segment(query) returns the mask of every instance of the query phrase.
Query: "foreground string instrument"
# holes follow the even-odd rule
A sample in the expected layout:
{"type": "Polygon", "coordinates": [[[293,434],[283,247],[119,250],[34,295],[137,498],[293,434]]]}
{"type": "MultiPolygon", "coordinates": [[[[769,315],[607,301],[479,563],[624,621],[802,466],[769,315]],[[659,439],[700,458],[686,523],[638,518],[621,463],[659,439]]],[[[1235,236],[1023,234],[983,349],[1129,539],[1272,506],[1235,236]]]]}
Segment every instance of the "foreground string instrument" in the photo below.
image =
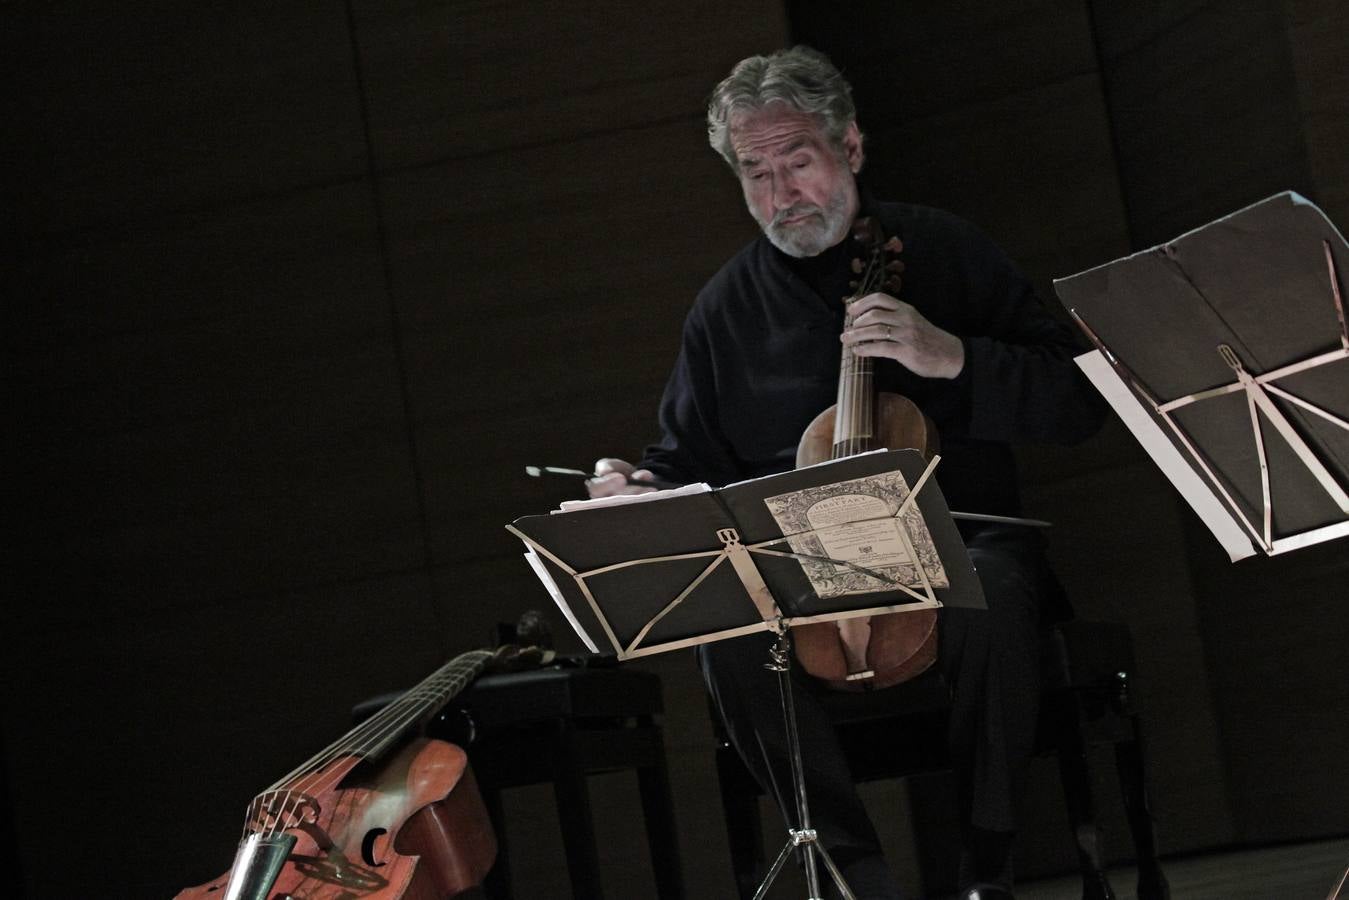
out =
{"type": "Polygon", "coordinates": [[[487,668],[537,663],[541,650],[504,647],[496,651],[475,650],[457,656],[385,708],[257,796],[248,807],[242,837],[232,869],[214,881],[180,892],[175,900],[270,900],[281,896],[317,900],[436,900],[456,896],[480,884],[496,857],[496,841],[464,750],[447,742],[420,737],[423,724],[487,668]]]}
{"type": "MultiPolygon", "coordinates": [[[[927,670],[937,656],[937,611],[926,608],[914,611],[793,626],[792,631],[797,659],[809,673],[839,689],[858,690],[889,687],[927,670]]],[[[857,356],[846,346],[842,351],[836,404],[820,413],[806,429],[797,448],[797,468],[878,449],[918,449],[929,459],[939,450],[935,425],[914,403],[901,395],[875,391],[873,358],[857,356]]],[[[875,220],[865,217],[855,223],[852,237],[866,248],[865,259],[854,261],[854,292],[844,300],[850,310],[854,301],[881,290],[896,296],[900,287],[903,264],[897,257],[903,246],[897,237],[886,238],[875,220]]],[[[852,326],[853,314],[846,311],[843,330],[852,326]]]]}

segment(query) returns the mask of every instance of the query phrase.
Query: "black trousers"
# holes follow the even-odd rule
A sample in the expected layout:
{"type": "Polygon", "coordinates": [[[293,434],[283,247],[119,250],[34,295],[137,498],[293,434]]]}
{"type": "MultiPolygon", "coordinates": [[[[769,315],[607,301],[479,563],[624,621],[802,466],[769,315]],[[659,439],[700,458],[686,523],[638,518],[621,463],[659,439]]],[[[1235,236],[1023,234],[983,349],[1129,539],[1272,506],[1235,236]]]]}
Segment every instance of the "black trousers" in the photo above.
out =
{"type": "MultiPolygon", "coordinates": [[[[953,695],[948,738],[960,788],[961,820],[966,829],[1010,835],[1014,831],[1017,796],[1033,751],[1039,695],[1040,644],[1045,607],[1059,615],[1063,596],[1044,562],[1041,537],[1029,528],[997,526],[966,534],[967,547],[984,591],[988,610],[940,609],[938,666],[953,695]]],[[[797,822],[790,765],[776,674],[765,667],[775,636],[762,633],[698,647],[698,658],[706,684],[734,745],[759,783],[774,794],[788,822],[797,822]]],[[[872,873],[884,871],[876,831],[856,791],[827,710],[830,691],[800,668],[793,666],[793,696],[812,823],[826,849],[839,865],[872,873]]],[[[868,702],[883,710],[896,703],[891,690],[871,692],[868,702]]],[[[996,873],[976,873],[971,879],[992,880],[996,873]]]]}

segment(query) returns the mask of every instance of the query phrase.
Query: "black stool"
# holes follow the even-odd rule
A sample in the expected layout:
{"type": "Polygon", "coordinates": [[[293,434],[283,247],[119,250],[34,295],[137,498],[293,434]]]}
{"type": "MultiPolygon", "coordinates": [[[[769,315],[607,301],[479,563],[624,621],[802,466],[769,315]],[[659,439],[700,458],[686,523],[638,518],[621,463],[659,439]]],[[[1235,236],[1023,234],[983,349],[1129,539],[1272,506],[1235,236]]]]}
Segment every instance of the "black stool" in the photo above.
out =
{"type": "MultiPolygon", "coordinates": [[[[498,839],[498,858],[483,887],[493,900],[509,900],[512,895],[501,792],[508,788],[552,782],[573,894],[579,900],[602,900],[600,867],[587,784],[589,775],[632,769],[636,771],[659,900],[683,898],[682,874],[661,729],[653,718],[663,711],[660,681],[654,673],[616,667],[551,667],[538,670],[483,676],[451,700],[427,727],[427,734],[465,746],[498,839]]],[[[400,695],[392,694],[360,704],[355,715],[368,715],[400,695]]]]}
{"type": "MultiPolygon", "coordinates": [[[[1054,626],[1043,645],[1043,684],[1036,748],[1042,753],[1056,752],[1083,879],[1083,900],[1110,900],[1114,897],[1103,867],[1086,750],[1091,745],[1111,743],[1138,862],[1138,900],[1169,900],[1169,889],[1158,860],[1154,831],[1146,794],[1140,721],[1130,704],[1128,687],[1133,668],[1132,642],[1126,625],[1067,620],[1054,626]]],[[[950,765],[947,737],[949,693],[936,668],[894,689],[893,712],[878,713],[864,695],[841,692],[828,698],[827,708],[837,728],[854,780],[860,782],[944,770],[950,765]]],[[[717,737],[716,763],[734,873],[741,897],[751,898],[764,870],[763,841],[758,799],[762,792],[726,738],[715,710],[711,711],[717,737]]]]}

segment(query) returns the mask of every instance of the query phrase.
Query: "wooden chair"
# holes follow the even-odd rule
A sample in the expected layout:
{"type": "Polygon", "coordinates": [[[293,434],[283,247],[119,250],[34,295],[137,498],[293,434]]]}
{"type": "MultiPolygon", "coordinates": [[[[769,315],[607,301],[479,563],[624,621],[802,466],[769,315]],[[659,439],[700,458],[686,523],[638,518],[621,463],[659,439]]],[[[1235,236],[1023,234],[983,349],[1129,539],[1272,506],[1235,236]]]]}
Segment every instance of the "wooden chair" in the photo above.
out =
{"type": "MultiPolygon", "coordinates": [[[[1088,748],[1111,743],[1137,860],[1139,900],[1169,900],[1169,888],[1160,866],[1145,786],[1141,725],[1131,703],[1129,684],[1134,669],[1131,639],[1126,625],[1068,620],[1052,627],[1043,646],[1043,690],[1037,741],[1039,753],[1056,753],[1083,880],[1083,900],[1115,900],[1102,861],[1088,766],[1088,748]]],[[[938,771],[950,767],[946,738],[950,694],[936,669],[895,688],[897,712],[877,714],[860,694],[831,694],[827,706],[840,735],[855,781],[862,782],[938,771]]],[[[762,792],[725,736],[716,713],[711,714],[717,732],[716,763],[735,879],[741,896],[751,898],[765,870],[759,800],[762,792]]]]}

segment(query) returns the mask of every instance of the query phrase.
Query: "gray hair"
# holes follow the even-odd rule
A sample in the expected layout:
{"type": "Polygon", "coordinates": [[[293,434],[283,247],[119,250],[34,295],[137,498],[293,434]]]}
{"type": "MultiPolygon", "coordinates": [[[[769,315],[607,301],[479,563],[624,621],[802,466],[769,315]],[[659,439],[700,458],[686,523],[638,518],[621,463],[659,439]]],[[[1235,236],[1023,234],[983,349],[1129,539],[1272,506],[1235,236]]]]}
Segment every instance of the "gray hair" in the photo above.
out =
{"type": "Polygon", "coordinates": [[[732,114],[739,111],[761,109],[771,103],[780,102],[819,119],[825,133],[835,147],[839,149],[848,126],[855,121],[855,107],[851,98],[851,87],[838,70],[823,53],[801,44],[766,56],[753,56],[740,61],[725,79],[716,86],[709,101],[707,119],[709,144],[736,170],[737,163],[730,141],[729,127],[732,114]]]}

